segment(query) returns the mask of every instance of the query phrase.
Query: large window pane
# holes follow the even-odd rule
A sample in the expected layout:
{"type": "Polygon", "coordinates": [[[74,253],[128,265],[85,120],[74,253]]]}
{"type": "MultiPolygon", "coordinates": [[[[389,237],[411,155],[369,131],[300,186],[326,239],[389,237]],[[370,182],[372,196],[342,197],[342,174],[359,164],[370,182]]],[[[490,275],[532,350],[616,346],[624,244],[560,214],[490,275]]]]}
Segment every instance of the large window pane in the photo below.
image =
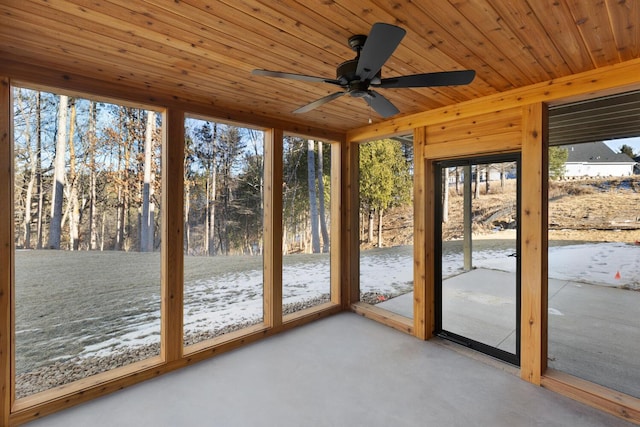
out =
{"type": "Polygon", "coordinates": [[[413,185],[413,144],[387,139],[360,144],[359,150],[360,228],[360,285],[361,301],[374,304],[409,318],[413,318],[413,209],[412,201],[413,185]]]}
{"type": "Polygon", "coordinates": [[[330,301],[330,239],[331,147],[328,143],[287,136],[284,138],[283,159],[283,314],[289,314],[330,301]]]}
{"type": "Polygon", "coordinates": [[[263,160],[264,136],[262,132],[230,125],[197,119],[187,118],[185,124],[185,232],[184,251],[185,255],[184,278],[184,345],[190,345],[263,322],[263,160]]]}
{"type": "Polygon", "coordinates": [[[161,115],[152,111],[25,89],[16,88],[14,92],[15,184],[15,344],[16,394],[18,398],[159,354],[160,330],[160,204],[161,115]]]}
{"type": "Polygon", "coordinates": [[[549,315],[548,350],[550,367],[634,396],[640,397],[640,295],[640,219],[637,212],[640,201],[640,177],[633,174],[634,162],[625,150],[636,156],[640,153],[640,138],[629,140],[575,144],[550,147],[549,152],[550,175],[549,192],[549,286],[548,299],[549,315]]]}

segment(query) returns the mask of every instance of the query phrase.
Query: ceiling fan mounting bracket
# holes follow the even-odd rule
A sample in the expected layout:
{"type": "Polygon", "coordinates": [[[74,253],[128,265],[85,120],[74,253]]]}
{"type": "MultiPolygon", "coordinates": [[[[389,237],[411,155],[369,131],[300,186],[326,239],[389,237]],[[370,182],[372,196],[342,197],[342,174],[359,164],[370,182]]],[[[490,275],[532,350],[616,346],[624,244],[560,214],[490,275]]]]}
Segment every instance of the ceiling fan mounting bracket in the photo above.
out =
{"type": "Polygon", "coordinates": [[[353,35],[355,36],[351,36],[348,40],[348,43],[352,50],[359,53],[360,51],[363,47],[367,39],[367,35],[353,35]]]}

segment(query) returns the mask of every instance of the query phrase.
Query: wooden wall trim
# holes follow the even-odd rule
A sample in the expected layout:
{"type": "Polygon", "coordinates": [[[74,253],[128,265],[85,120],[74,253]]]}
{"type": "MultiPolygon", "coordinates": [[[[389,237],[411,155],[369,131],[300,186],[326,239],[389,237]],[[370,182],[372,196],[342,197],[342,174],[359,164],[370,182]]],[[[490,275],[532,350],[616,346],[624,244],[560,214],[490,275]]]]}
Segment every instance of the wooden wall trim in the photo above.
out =
{"type": "Polygon", "coordinates": [[[166,112],[163,123],[162,172],[162,228],[161,269],[162,273],[161,306],[161,352],[165,361],[174,361],[182,357],[183,341],[183,293],[184,271],[183,243],[184,233],[184,194],[183,190],[184,172],[184,111],[170,109],[166,112]]]}
{"type": "Polygon", "coordinates": [[[556,370],[548,369],[542,378],[541,385],[548,389],[621,418],[640,425],[640,400],[624,394],[556,370]]]}
{"type": "Polygon", "coordinates": [[[41,90],[53,90],[59,93],[71,95],[79,95],[90,100],[92,95],[102,102],[112,100],[121,104],[125,101],[152,109],[174,108],[224,122],[241,123],[261,129],[268,129],[274,127],[282,128],[288,133],[296,135],[302,135],[325,140],[343,141],[346,135],[342,132],[338,132],[323,128],[304,126],[270,117],[264,117],[254,111],[234,111],[216,106],[213,102],[206,104],[183,98],[153,92],[143,87],[128,86],[122,83],[116,84],[91,78],[81,75],[52,69],[44,68],[5,58],[0,62],[0,75],[5,75],[11,77],[14,85],[24,85],[30,88],[41,90]]]}
{"type": "Polygon", "coordinates": [[[10,412],[13,399],[12,348],[13,329],[12,324],[13,300],[13,195],[13,162],[12,101],[10,79],[5,76],[0,76],[0,382],[0,425],[8,425],[10,412]]]}
{"type": "Polygon", "coordinates": [[[351,305],[351,310],[357,314],[410,335],[415,335],[413,320],[406,317],[373,305],[361,302],[357,302],[351,305]]]}
{"type": "Polygon", "coordinates": [[[263,230],[264,248],[263,261],[264,269],[263,273],[264,293],[264,324],[268,327],[276,327],[282,324],[282,259],[283,255],[282,240],[282,219],[283,151],[283,129],[271,129],[265,132],[264,141],[264,201],[263,230]]]}
{"type": "Polygon", "coordinates": [[[521,210],[520,215],[521,239],[521,378],[538,385],[546,368],[547,356],[547,296],[548,270],[547,266],[548,246],[547,187],[548,183],[547,160],[548,156],[547,141],[547,107],[540,102],[523,108],[523,120],[521,170],[521,210]]]}
{"type": "Polygon", "coordinates": [[[434,222],[426,220],[433,217],[434,209],[434,185],[432,177],[432,162],[425,160],[424,149],[426,142],[426,129],[422,127],[414,130],[414,180],[413,184],[414,210],[414,238],[413,242],[414,260],[413,282],[414,298],[413,310],[414,314],[414,332],[416,337],[424,340],[432,337],[434,328],[434,279],[433,275],[434,245],[434,222]]]}
{"type": "Polygon", "coordinates": [[[347,140],[354,142],[359,142],[410,133],[414,128],[451,121],[506,109],[525,106],[532,103],[543,102],[571,101],[609,93],[621,92],[640,88],[640,58],[565,77],[479,98],[454,105],[440,108],[421,113],[403,116],[387,121],[359,128],[347,132],[347,140]]]}

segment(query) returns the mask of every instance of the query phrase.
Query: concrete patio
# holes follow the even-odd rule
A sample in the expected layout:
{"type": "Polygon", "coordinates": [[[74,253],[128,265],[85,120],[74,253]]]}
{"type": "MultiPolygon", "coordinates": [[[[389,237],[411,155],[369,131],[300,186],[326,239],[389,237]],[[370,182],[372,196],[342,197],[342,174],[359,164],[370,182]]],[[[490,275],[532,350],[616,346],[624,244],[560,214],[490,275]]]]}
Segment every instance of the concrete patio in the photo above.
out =
{"type": "Polygon", "coordinates": [[[497,364],[488,358],[470,357],[452,350],[453,345],[438,339],[425,342],[352,313],[342,313],[264,340],[231,352],[30,423],[31,427],[120,426],[419,426],[627,426],[631,424],[521,380],[507,365],[497,364]]]}

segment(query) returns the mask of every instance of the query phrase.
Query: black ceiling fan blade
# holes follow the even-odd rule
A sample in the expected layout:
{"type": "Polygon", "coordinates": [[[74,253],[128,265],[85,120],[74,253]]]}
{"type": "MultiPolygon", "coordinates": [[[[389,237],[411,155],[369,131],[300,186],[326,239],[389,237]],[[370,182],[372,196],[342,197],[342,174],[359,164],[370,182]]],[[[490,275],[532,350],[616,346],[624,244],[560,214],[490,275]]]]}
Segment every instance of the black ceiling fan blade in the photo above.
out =
{"type": "Polygon", "coordinates": [[[336,92],[331,94],[312,102],[293,111],[293,113],[299,114],[300,113],[305,113],[310,111],[343,95],[347,92],[336,92]]]}
{"type": "Polygon", "coordinates": [[[399,113],[399,110],[386,98],[380,94],[375,91],[370,90],[364,98],[368,105],[381,116],[384,118],[387,118],[399,113]]]}
{"type": "Polygon", "coordinates": [[[289,73],[259,69],[254,69],[251,74],[256,75],[270,77],[290,79],[303,81],[314,82],[321,82],[333,84],[340,86],[341,84],[338,80],[306,75],[300,74],[289,73]]]}
{"type": "Polygon", "coordinates": [[[460,71],[453,71],[429,73],[410,75],[382,79],[379,84],[372,84],[372,86],[383,88],[400,88],[423,87],[465,85],[471,83],[475,77],[475,70],[462,70],[460,71]]]}
{"type": "Polygon", "coordinates": [[[366,80],[370,80],[374,77],[397,48],[406,33],[404,29],[396,26],[384,23],[377,23],[373,25],[369,35],[366,40],[360,54],[356,70],[356,74],[362,81],[366,80]]]}

